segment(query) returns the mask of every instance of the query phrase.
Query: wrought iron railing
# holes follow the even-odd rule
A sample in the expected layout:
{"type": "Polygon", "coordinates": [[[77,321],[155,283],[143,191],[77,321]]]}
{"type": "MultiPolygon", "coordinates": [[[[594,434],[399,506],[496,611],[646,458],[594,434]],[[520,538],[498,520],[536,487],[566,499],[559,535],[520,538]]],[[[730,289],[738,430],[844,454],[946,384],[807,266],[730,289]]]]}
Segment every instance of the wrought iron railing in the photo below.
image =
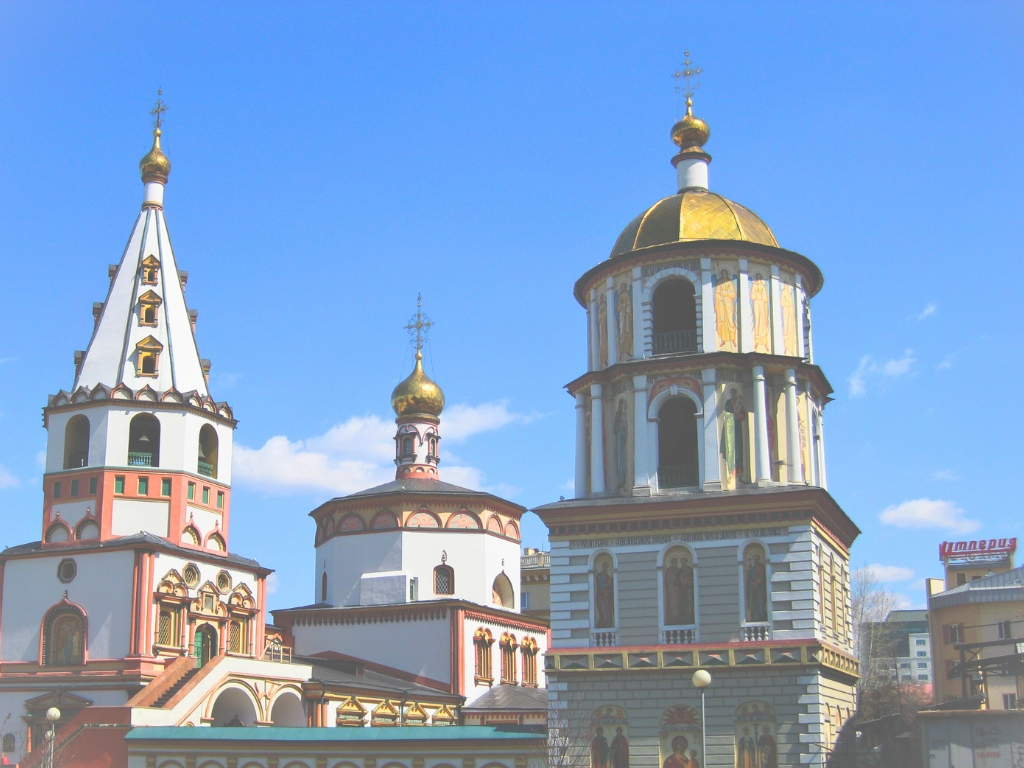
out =
{"type": "Polygon", "coordinates": [[[658,470],[658,478],[660,488],[667,488],[696,487],[699,483],[699,477],[698,466],[695,462],[690,464],[671,466],[661,466],[658,470]]]}
{"type": "Polygon", "coordinates": [[[144,466],[149,467],[154,466],[153,460],[154,456],[152,453],[134,452],[128,452],[128,466],[144,466]]]}
{"type": "Polygon", "coordinates": [[[653,354],[658,355],[676,353],[697,353],[697,338],[696,329],[690,330],[672,331],[652,334],[653,354]]]}
{"type": "Polygon", "coordinates": [[[214,477],[213,469],[213,465],[209,463],[201,461],[198,461],[198,473],[205,476],[210,477],[214,477]]]}

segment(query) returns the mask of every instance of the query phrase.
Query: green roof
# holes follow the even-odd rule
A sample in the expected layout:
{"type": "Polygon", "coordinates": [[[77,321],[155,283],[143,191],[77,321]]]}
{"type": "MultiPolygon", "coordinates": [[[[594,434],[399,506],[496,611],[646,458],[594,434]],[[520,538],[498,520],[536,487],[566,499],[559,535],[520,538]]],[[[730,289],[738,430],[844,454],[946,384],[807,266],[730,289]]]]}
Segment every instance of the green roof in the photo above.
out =
{"type": "Polygon", "coordinates": [[[145,726],[132,728],[124,737],[129,740],[212,741],[237,742],[242,741],[277,742],[401,742],[467,740],[502,741],[527,739],[532,740],[543,740],[545,735],[534,731],[497,726],[343,727],[310,728],[290,727],[230,727],[145,726]]]}

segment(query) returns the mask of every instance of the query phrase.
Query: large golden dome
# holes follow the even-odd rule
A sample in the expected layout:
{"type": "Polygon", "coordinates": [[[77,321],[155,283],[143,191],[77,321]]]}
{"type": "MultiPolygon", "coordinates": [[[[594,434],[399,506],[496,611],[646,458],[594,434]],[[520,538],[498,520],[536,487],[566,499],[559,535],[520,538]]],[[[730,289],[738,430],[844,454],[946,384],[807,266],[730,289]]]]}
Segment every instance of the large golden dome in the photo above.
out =
{"type": "Polygon", "coordinates": [[[770,228],[752,211],[715,193],[703,189],[691,188],[656,203],[634,219],[620,235],[614,246],[611,257],[642,248],[672,243],[699,240],[737,240],[778,247],[778,243],[770,228]]]}
{"type": "Polygon", "coordinates": [[[154,130],[154,139],[152,149],[140,160],[140,171],[143,182],[156,181],[163,183],[167,182],[171,167],[170,161],[162,151],[160,144],[161,129],[159,127],[154,130]]]}
{"type": "Polygon", "coordinates": [[[422,365],[422,352],[417,349],[415,366],[412,373],[395,388],[392,394],[392,406],[397,416],[425,415],[435,417],[439,417],[444,408],[445,403],[443,390],[424,373],[422,365]]]}

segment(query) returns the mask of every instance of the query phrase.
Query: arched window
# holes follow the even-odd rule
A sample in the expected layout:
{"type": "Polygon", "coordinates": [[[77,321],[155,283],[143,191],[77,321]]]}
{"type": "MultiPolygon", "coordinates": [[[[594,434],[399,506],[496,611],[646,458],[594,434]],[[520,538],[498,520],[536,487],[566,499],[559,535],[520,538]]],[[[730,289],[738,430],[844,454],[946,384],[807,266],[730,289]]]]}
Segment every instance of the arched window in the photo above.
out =
{"type": "Polygon", "coordinates": [[[218,533],[213,533],[207,538],[206,547],[209,549],[219,551],[226,551],[226,545],[222,536],[218,533]]]}
{"type": "Polygon", "coordinates": [[[232,653],[241,654],[245,652],[245,623],[240,620],[233,620],[229,622],[228,637],[228,651],[232,653]]]}
{"type": "Polygon", "coordinates": [[[742,566],[744,606],[743,611],[744,628],[742,640],[747,641],[760,641],[770,639],[769,622],[769,598],[768,587],[770,575],[768,569],[768,557],[765,549],[760,543],[751,543],[744,548],[742,566]]]}
{"type": "Polygon", "coordinates": [[[50,610],[44,619],[43,632],[42,662],[44,666],[77,666],[83,664],[85,647],[85,617],[76,606],[65,603],[50,610]]]}
{"type": "Polygon", "coordinates": [[[696,304],[693,284],[685,279],[670,279],[663,282],[655,289],[653,297],[653,351],[654,355],[676,353],[693,353],[697,351],[696,314],[696,304]]]}
{"type": "Polygon", "coordinates": [[[414,456],[414,440],[412,436],[407,435],[401,438],[401,448],[400,457],[405,458],[414,456]]]}
{"type": "Polygon", "coordinates": [[[99,528],[95,520],[87,518],[79,523],[76,529],[75,536],[77,540],[86,540],[99,538],[100,534],[99,528]]]}
{"type": "Polygon", "coordinates": [[[157,632],[157,644],[166,647],[178,647],[177,632],[178,624],[177,619],[178,617],[177,612],[169,608],[164,608],[159,611],[159,616],[157,632]]]}
{"type": "Polygon", "coordinates": [[[492,601],[495,605],[510,609],[514,609],[515,604],[514,597],[514,591],[510,579],[502,571],[495,579],[492,586],[492,601]]]}
{"type": "Polygon", "coordinates": [[[698,435],[695,403],[687,397],[679,397],[668,400],[661,406],[658,416],[658,436],[659,458],[658,474],[659,486],[663,488],[693,487],[699,485],[698,454],[698,435]]]}
{"type": "Polygon", "coordinates": [[[455,594],[455,576],[453,567],[442,564],[435,567],[434,572],[434,594],[441,596],[455,594]]]}
{"type": "Polygon", "coordinates": [[[538,645],[535,639],[531,637],[525,637],[520,646],[522,657],[522,685],[525,687],[538,687],[537,675],[536,658],[538,651],[538,645]]]}
{"type": "Polygon", "coordinates": [[[490,631],[481,627],[474,633],[475,667],[475,683],[490,685],[493,681],[491,659],[491,646],[494,640],[490,631]]]}
{"type": "Polygon", "coordinates": [[[327,602],[328,581],[328,577],[326,571],[324,571],[321,577],[320,593],[320,602],[327,602]]]}
{"type": "Polygon", "coordinates": [[[516,684],[517,680],[516,657],[516,651],[519,646],[514,635],[507,632],[502,634],[499,644],[501,655],[501,684],[516,684]]]}
{"type": "Polygon", "coordinates": [[[198,474],[217,479],[218,465],[218,452],[219,440],[214,426],[207,424],[200,429],[198,444],[198,474]]]}
{"type": "Polygon", "coordinates": [[[162,300],[154,291],[148,291],[139,298],[139,324],[145,326],[156,326],[158,322],[158,311],[162,300]]]}
{"type": "Polygon", "coordinates": [[[89,457],[90,431],[90,424],[87,417],[83,415],[74,415],[68,422],[65,429],[64,456],[64,469],[70,469],[88,466],[89,457]]]}
{"type": "Polygon", "coordinates": [[[437,461],[437,449],[438,435],[431,433],[428,437],[428,452],[427,459],[430,460],[437,461]]]}
{"type": "Polygon", "coordinates": [[[160,439],[160,421],[151,413],[141,413],[132,418],[130,425],[127,464],[131,466],[148,466],[155,467],[159,466],[160,439]]]}

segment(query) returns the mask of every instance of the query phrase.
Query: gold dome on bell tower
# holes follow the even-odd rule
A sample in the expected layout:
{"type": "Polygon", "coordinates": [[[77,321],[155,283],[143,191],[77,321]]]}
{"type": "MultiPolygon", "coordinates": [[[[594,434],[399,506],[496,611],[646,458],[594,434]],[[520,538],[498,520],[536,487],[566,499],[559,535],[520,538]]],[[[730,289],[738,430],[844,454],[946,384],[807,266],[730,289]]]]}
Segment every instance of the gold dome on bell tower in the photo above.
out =
{"type": "Polygon", "coordinates": [[[157,103],[151,113],[155,115],[155,123],[153,135],[153,144],[150,150],[141,160],[139,166],[143,183],[154,182],[167,183],[171,167],[170,161],[163,152],[160,145],[162,114],[168,109],[160,97],[163,91],[159,89],[157,103]]]}
{"type": "Polygon", "coordinates": [[[436,420],[444,409],[445,401],[443,392],[440,387],[425,374],[422,363],[423,358],[422,349],[426,333],[434,323],[422,311],[422,294],[417,297],[417,312],[406,326],[407,330],[415,336],[415,344],[416,350],[414,371],[394,389],[392,395],[392,406],[398,418],[417,416],[424,416],[436,420]]]}

